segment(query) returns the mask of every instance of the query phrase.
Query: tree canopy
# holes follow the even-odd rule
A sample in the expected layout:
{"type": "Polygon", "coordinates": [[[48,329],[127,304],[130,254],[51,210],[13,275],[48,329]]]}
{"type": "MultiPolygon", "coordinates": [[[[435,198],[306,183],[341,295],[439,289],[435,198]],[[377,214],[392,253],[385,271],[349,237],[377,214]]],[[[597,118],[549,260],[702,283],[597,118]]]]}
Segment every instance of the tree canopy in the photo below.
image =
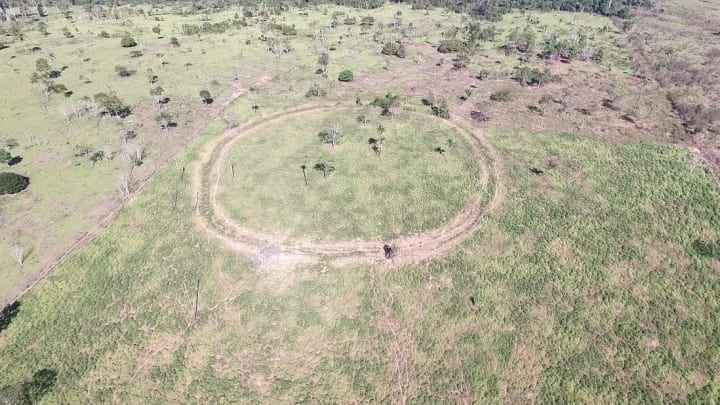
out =
{"type": "Polygon", "coordinates": [[[13,194],[18,193],[22,191],[27,188],[30,182],[29,178],[15,173],[9,172],[0,172],[0,195],[9,194],[13,194]]]}

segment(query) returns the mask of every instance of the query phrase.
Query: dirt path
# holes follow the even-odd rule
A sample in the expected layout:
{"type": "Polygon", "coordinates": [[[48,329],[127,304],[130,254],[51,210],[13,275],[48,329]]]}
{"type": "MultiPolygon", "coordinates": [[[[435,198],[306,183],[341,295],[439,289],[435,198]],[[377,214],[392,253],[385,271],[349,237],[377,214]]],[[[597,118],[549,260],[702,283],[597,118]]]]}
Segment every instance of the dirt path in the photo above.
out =
{"type": "Polygon", "coordinates": [[[486,214],[499,206],[503,198],[502,184],[498,175],[500,171],[497,156],[492,148],[470,122],[458,117],[441,121],[454,127],[467,138],[478,158],[483,173],[477,196],[448,224],[441,228],[386,241],[358,241],[316,242],[288,237],[242,226],[231,219],[217,202],[220,175],[227,152],[237,140],[253,135],[261,128],[277,120],[314,111],[332,111],[352,108],[336,104],[314,104],[280,112],[255,122],[228,131],[222,136],[208,144],[193,172],[191,180],[192,193],[200,196],[195,213],[195,221],[204,232],[222,241],[230,248],[256,258],[261,262],[272,256],[292,257],[305,261],[323,258],[339,265],[361,262],[385,262],[393,267],[441,256],[465,237],[472,234],[481,227],[486,214]],[[383,246],[386,242],[395,248],[396,256],[392,261],[384,259],[383,246]]]}

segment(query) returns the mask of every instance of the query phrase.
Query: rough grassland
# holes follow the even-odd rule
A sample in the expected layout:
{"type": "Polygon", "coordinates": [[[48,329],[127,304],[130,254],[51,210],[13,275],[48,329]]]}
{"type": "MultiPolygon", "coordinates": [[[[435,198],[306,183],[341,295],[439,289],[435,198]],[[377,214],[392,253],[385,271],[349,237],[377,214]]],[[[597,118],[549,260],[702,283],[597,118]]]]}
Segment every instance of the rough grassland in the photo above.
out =
{"type": "MultiPolygon", "coordinates": [[[[43,403],[253,403],[326,402],[511,403],[526,402],[571,403],[711,402],[720,396],[720,332],[720,188],[704,169],[690,165],[691,155],[681,148],[605,141],[551,132],[486,131],[503,162],[504,205],[486,219],[485,228],[440,260],[388,271],[384,266],[335,269],[327,265],[259,267],[252,260],[224,250],[194,225],[191,214],[196,200],[181,169],[195,163],[205,143],[225,131],[219,120],[160,172],[88,247],[74,255],[20,302],[16,316],[0,317],[0,394],[5,395],[43,369],[56,371],[57,380],[43,403]],[[194,312],[196,291],[200,300],[196,318],[194,312]]],[[[336,98],[352,102],[357,95],[365,102],[392,89],[417,104],[416,83],[448,83],[447,94],[453,113],[467,113],[500,87],[515,86],[505,72],[517,55],[504,56],[494,48],[472,60],[466,73],[434,66],[439,56],[432,48],[415,45],[406,60],[380,56],[356,26],[331,31],[329,43],[341,45],[332,55],[329,81],[313,74],[317,58],[308,35],[312,21],[329,19],[317,12],[308,18],[294,12],[278,18],[299,28],[295,51],[279,58],[264,52],[257,24],[241,34],[180,38],[182,48],[168,52],[174,74],[167,74],[171,96],[194,99],[177,113],[198,110],[197,90],[207,83],[213,93],[211,69],[239,62],[240,84],[259,89],[231,107],[241,123],[254,118],[249,107],[253,96],[261,107],[257,117],[301,103],[308,87],[316,80],[336,98]],[[353,83],[337,84],[337,72],[351,66],[357,75],[353,83]],[[471,76],[497,65],[492,80],[477,82],[471,76]],[[457,101],[469,82],[478,87],[468,103],[457,101]],[[193,65],[183,77],[186,46],[192,48],[193,65]]],[[[97,121],[76,123],[66,135],[52,132],[63,123],[37,119],[39,98],[21,71],[37,58],[13,47],[2,51],[20,72],[0,69],[0,79],[16,90],[18,103],[1,103],[4,135],[23,139],[26,124],[42,143],[21,145],[24,161],[12,170],[29,172],[41,187],[2,203],[2,218],[34,218],[13,226],[24,230],[22,241],[48,240],[51,247],[71,237],[64,212],[54,207],[64,175],[68,186],[111,194],[120,162],[105,162],[92,168],[84,161],[68,161],[75,141],[97,121]],[[53,147],[58,157],[46,166],[36,166],[53,147]],[[39,200],[43,203],[27,212],[24,203],[39,200]],[[26,114],[16,107],[24,102],[31,106],[26,114]]],[[[78,96],[109,88],[144,106],[146,89],[134,94],[137,77],[124,80],[112,77],[112,58],[126,58],[115,37],[108,42],[107,57],[87,55],[102,66],[87,92],[78,89],[80,71],[65,70],[63,80],[78,96]]],[[[458,16],[410,11],[407,6],[391,6],[371,12],[385,23],[400,9],[407,24],[416,22],[418,41],[433,42],[458,16]]],[[[157,22],[132,18],[132,28],[106,23],[91,30],[130,31],[152,50],[142,57],[156,67],[168,44],[147,31],[157,22]]],[[[50,24],[57,63],[75,69],[83,57],[73,53],[82,43],[62,49],[61,21],[50,24]]],[[[542,117],[495,106],[499,112],[487,125],[536,123],[542,129],[550,112],[542,117]]],[[[585,105],[574,102],[556,114],[563,122],[615,124],[604,115],[574,114],[572,109],[585,105]]],[[[115,138],[119,126],[102,120],[93,147],[115,138]]],[[[560,97],[567,88],[559,86],[525,92],[517,104],[527,111],[525,95],[538,99],[546,91],[560,97]]],[[[26,270],[15,269],[4,289],[52,253],[37,251],[26,270]]],[[[99,201],[77,196],[61,202],[82,211],[99,201]]],[[[168,15],[162,24],[164,36],[183,20],[168,15]]],[[[623,73],[597,77],[627,86],[623,73]]],[[[171,142],[159,129],[145,138],[171,142]]],[[[5,271],[10,260],[0,251],[0,267],[5,271]]],[[[232,69],[219,80],[235,81],[232,69]]],[[[143,63],[126,62],[142,74],[143,63]]],[[[13,240],[1,239],[0,249],[5,250],[13,240]]],[[[573,84],[569,69],[562,78],[573,84]]],[[[51,111],[64,104],[55,99],[51,111]]],[[[586,101],[597,107],[601,98],[586,101]]],[[[92,37],[90,49],[101,41],[92,37]]],[[[630,124],[627,133],[640,131],[630,124]]],[[[583,95],[590,89],[576,86],[583,95]]]]}
{"type": "MultiPolygon", "coordinates": [[[[498,133],[490,138],[506,162],[504,178],[508,187],[504,210],[488,218],[487,227],[443,260],[389,272],[378,268],[331,269],[324,266],[266,271],[211,244],[195,230],[189,215],[194,198],[174,167],[163,170],[86,250],[74,256],[21,304],[20,313],[0,336],[1,385],[19,384],[43,367],[58,371],[57,387],[45,397],[46,402],[108,401],[157,403],[170,401],[255,402],[395,400],[454,401],[473,398],[488,402],[527,400],[603,402],[677,400],[717,394],[718,344],[718,242],[720,191],[707,172],[687,169],[685,152],[667,147],[610,144],[575,137],[544,134],[498,133]],[[174,212],[165,187],[180,190],[180,207],[174,212]],[[201,280],[198,318],[193,318],[195,280],[201,280]]],[[[179,159],[182,165],[193,161],[203,141],[218,132],[207,134],[179,159]]]]}
{"type": "MultiPolygon", "coordinates": [[[[251,100],[256,100],[262,112],[280,104],[301,103],[308,88],[316,84],[329,92],[327,98],[348,101],[360,97],[363,103],[392,90],[406,100],[433,91],[447,98],[453,112],[465,115],[478,108],[492,116],[492,125],[512,124],[524,128],[557,128],[549,120],[560,122],[564,130],[595,126],[614,132],[605,114],[591,118],[564,107],[557,114],[547,109],[543,120],[526,109],[529,99],[521,98],[516,105],[488,105],[487,99],[490,93],[510,86],[518,91],[520,87],[509,80],[519,55],[506,55],[500,50],[513,26],[524,27],[532,17],[539,21],[532,27],[542,36],[546,26],[565,36],[575,26],[589,34],[592,47],[604,46],[607,56],[601,66],[586,62],[551,67],[566,77],[569,90],[555,85],[546,92],[561,97],[580,98],[585,108],[586,88],[571,84],[577,74],[579,83],[592,79],[601,88],[606,83],[625,88],[627,79],[620,33],[602,28],[610,25],[609,19],[583,14],[556,13],[510,14],[495,26],[501,31],[493,42],[484,43],[468,62],[467,70],[452,71],[449,55],[442,55],[430,47],[463,23],[461,16],[438,9],[428,12],[412,9],[407,5],[391,5],[370,11],[327,6],[316,10],[292,10],[270,19],[279,24],[295,25],[298,35],[288,37],[267,28],[267,22],[255,17],[247,20],[250,26],[231,29],[223,34],[182,35],[182,24],[203,25],[202,15],[175,15],[168,9],[153,8],[155,16],[129,15],[130,7],[118,7],[119,19],[91,20],[81,8],[74,8],[72,21],[53,13],[45,20],[49,35],[43,36],[35,23],[28,25],[22,42],[18,41],[0,52],[0,62],[9,67],[0,71],[0,82],[13,92],[0,95],[0,145],[13,138],[19,145],[10,151],[23,161],[9,169],[31,177],[31,187],[19,196],[0,199],[0,223],[5,231],[0,236],[0,298],[9,299],[23,288],[35,274],[116,204],[118,173],[130,171],[119,136],[121,129],[136,129],[137,141],[146,151],[143,165],[132,168],[134,177],[139,179],[151,174],[168,156],[190,139],[197,129],[206,127],[210,107],[203,106],[197,92],[207,88],[219,104],[235,89],[254,90],[251,96],[241,98],[227,115],[236,115],[242,122],[250,113],[251,100]],[[60,113],[82,105],[82,99],[103,91],[115,91],[135,112],[125,120],[100,119],[96,116],[66,121],[60,113]],[[373,16],[378,23],[372,28],[343,25],[326,30],[327,45],[331,50],[327,79],[315,74],[319,51],[313,38],[314,29],[328,25],[334,12],[342,12],[351,17],[373,16]],[[55,82],[65,84],[73,95],[51,94],[44,113],[42,91],[29,80],[38,58],[46,58],[53,69],[63,70],[55,82]],[[172,114],[179,125],[166,134],[154,119],[159,112],[149,90],[160,84],[171,101],[163,110],[172,114]],[[408,45],[408,56],[404,59],[381,55],[382,42],[404,38],[408,45]],[[87,158],[73,156],[78,147],[104,151],[116,157],[92,165],[87,158]],[[278,56],[266,50],[262,35],[289,42],[292,52],[278,56]],[[16,265],[7,253],[13,245],[20,245],[30,252],[23,266],[16,265]],[[401,11],[403,24],[397,29],[385,29],[376,37],[381,23],[385,26],[401,11]],[[350,68],[356,76],[352,83],[337,83],[338,72],[350,68]],[[139,43],[136,48],[121,48],[120,39],[127,32],[139,43]],[[114,70],[118,64],[137,72],[129,77],[119,77],[114,70]],[[475,85],[474,94],[465,102],[457,97],[475,85]],[[490,72],[490,78],[482,82],[473,79],[479,72],[490,72]],[[150,68],[159,81],[150,85],[147,76],[150,68]],[[177,37],[181,46],[171,46],[170,37],[177,37]],[[75,37],[67,38],[62,34],[65,26],[75,37]],[[130,57],[130,51],[141,51],[142,57],[130,57]],[[506,109],[517,108],[508,120],[506,109]],[[447,60],[442,67],[435,66],[440,58],[447,60]],[[162,29],[159,35],[151,31],[156,25],[162,29]],[[99,38],[103,30],[112,38],[99,38]],[[445,83],[439,89],[432,83],[445,83]]],[[[232,20],[237,9],[209,15],[211,23],[232,20]]],[[[536,59],[528,64],[541,65],[536,59]]],[[[538,92],[530,98],[540,99],[538,92]]]]}
{"type": "Polygon", "coordinates": [[[393,120],[370,115],[366,126],[356,121],[361,108],[327,112],[311,112],[303,116],[273,121],[233,144],[222,172],[218,202],[233,219],[244,225],[283,234],[320,240],[390,238],[440,227],[464,207],[470,197],[478,192],[479,171],[472,152],[464,139],[454,128],[420,114],[403,113],[393,120]],[[338,143],[334,148],[317,134],[336,124],[341,128],[338,143]],[[372,150],[368,140],[386,138],[384,147],[379,156],[372,150]],[[323,161],[334,168],[325,180],[322,172],[314,166],[323,161]],[[303,182],[302,164],[307,166],[308,187],[303,182]],[[387,127],[381,136],[377,129],[378,124],[387,127]],[[437,153],[436,148],[442,148],[443,154],[437,153]],[[232,177],[231,162],[236,173],[232,177]]]}

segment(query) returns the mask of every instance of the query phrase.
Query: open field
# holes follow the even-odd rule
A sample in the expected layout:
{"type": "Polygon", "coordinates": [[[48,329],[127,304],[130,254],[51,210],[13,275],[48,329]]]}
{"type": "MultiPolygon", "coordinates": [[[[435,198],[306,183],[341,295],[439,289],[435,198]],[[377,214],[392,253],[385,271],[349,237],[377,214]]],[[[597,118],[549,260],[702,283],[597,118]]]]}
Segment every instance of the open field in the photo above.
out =
{"type": "Polygon", "coordinates": [[[119,203],[118,176],[130,174],[140,184],[208,124],[226,101],[241,96],[223,116],[234,121],[252,113],[251,105],[258,105],[261,112],[278,104],[289,106],[305,102],[307,89],[318,88],[327,92],[327,99],[369,101],[390,91],[401,96],[402,102],[420,110],[419,98],[430,93],[446,98],[451,110],[466,116],[477,109],[490,119],[490,127],[588,133],[614,139],[669,139],[665,114],[648,89],[645,97],[639,98],[633,89],[638,83],[628,72],[627,54],[622,45],[622,36],[606,18],[581,13],[511,13],[493,25],[498,33],[492,40],[479,42],[462,69],[452,67],[452,55],[439,54],[432,46],[455,35],[464,22],[463,16],[438,9],[427,12],[397,4],[373,10],[358,10],[340,7],[322,7],[315,10],[291,10],[278,16],[234,19],[240,9],[204,15],[178,14],[172,8],[118,7],[116,19],[100,7],[72,10],[69,19],[55,13],[44,20],[46,36],[39,22],[24,27],[23,39],[0,51],[0,59],[11,68],[0,71],[0,80],[14,91],[0,102],[0,140],[22,161],[10,169],[30,177],[33,186],[20,195],[0,199],[0,218],[5,231],[0,237],[0,252],[8,252],[14,246],[22,247],[28,256],[20,267],[6,254],[0,254],[0,268],[4,269],[0,295],[10,300],[73,241],[119,203]],[[564,79],[543,89],[525,88],[511,80],[515,65],[544,66],[535,58],[524,60],[501,49],[514,27],[530,27],[539,35],[551,29],[563,39],[579,28],[586,33],[591,47],[605,50],[602,62],[575,61],[572,65],[557,63],[548,66],[564,79]],[[102,117],[84,111],[97,92],[114,92],[134,112],[125,119],[102,117]],[[30,80],[40,58],[61,75],[52,82],[62,84],[73,94],[44,94],[40,85],[30,80]],[[231,25],[227,33],[186,35],[183,26],[227,22],[231,25]],[[405,59],[380,54],[383,42],[403,40],[408,49],[405,59]],[[330,49],[326,77],[315,74],[322,49],[330,49]],[[515,100],[500,103],[487,100],[492,93],[506,90],[516,94],[515,100]],[[327,26],[337,12],[356,19],[355,25],[327,26]],[[268,26],[270,22],[295,27],[298,34],[286,36],[268,26]],[[356,76],[354,82],[342,83],[335,80],[339,72],[350,67],[356,76]],[[208,89],[216,103],[204,106],[198,94],[201,89],[208,89]],[[158,119],[163,112],[177,125],[165,132],[158,119]],[[160,86],[169,103],[160,105],[150,91],[160,86]],[[613,98],[618,111],[598,107],[604,98],[613,98]],[[129,33],[138,46],[124,49],[119,43],[129,33]],[[373,17],[377,23],[367,28],[358,24],[363,16],[373,17]],[[133,165],[129,157],[141,150],[142,166],[133,165]],[[119,138],[129,130],[137,136],[128,144],[119,138]],[[323,26],[324,42],[320,45],[314,34],[323,26]],[[119,65],[133,74],[121,77],[115,71],[119,65]],[[543,106],[544,95],[562,102],[543,106]],[[394,27],[386,25],[400,14],[402,22],[394,27]],[[101,151],[105,157],[95,163],[89,158],[101,151]],[[590,92],[578,85],[589,81],[594,83],[590,92]],[[629,112],[636,124],[629,124],[623,117],[629,112]],[[543,111],[542,118],[528,107],[543,111]],[[179,39],[177,46],[171,44],[172,37],[179,39]],[[71,39],[62,32],[67,27],[71,39]]]}
{"type": "Polygon", "coordinates": [[[479,192],[480,176],[474,155],[463,136],[452,127],[424,115],[405,113],[392,119],[369,116],[364,124],[355,118],[363,114],[363,109],[336,109],[327,111],[311,111],[289,118],[276,120],[247,134],[216,159],[227,163],[219,175],[218,203],[230,217],[246,226],[283,234],[320,240],[351,239],[386,239],[436,228],[447,222],[468,203],[469,198],[479,192]],[[327,130],[338,131],[337,144],[333,146],[327,130]],[[303,165],[308,182],[306,187],[303,176],[303,165]]]}
{"type": "MultiPolygon", "coordinates": [[[[507,165],[502,175],[510,186],[501,212],[490,215],[483,229],[442,260],[388,271],[382,266],[336,269],[321,265],[260,269],[197,232],[190,215],[195,200],[174,166],[162,170],[102,234],[82,252],[72,257],[21,303],[19,314],[0,337],[3,382],[20,383],[42,367],[58,371],[56,387],[45,399],[49,402],[108,401],[161,402],[185,399],[202,402],[350,401],[363,399],[452,401],[480,397],[488,401],[543,400],[604,402],[683,399],[708,385],[701,395],[711,396],[718,383],[711,371],[718,368],[717,349],[718,277],[717,233],[720,192],[709,173],[687,169],[688,153],[674,148],[636,145],[617,145],[570,136],[500,132],[489,137],[507,165]],[[167,184],[181,192],[177,210],[173,211],[170,199],[158,199],[167,184]],[[200,280],[198,317],[193,317],[195,281],[200,280]]],[[[180,165],[192,164],[209,132],[178,158],[180,165]]]]}
{"type": "Polygon", "coordinates": [[[0,314],[0,402],[81,403],[650,403],[681,402],[710,403],[720,400],[720,191],[712,162],[694,143],[698,135],[714,145],[713,131],[688,135],[661,85],[643,75],[625,31],[648,29],[649,21],[633,28],[597,15],[560,12],[511,12],[492,24],[498,32],[491,38],[472,40],[473,20],[437,8],[429,12],[394,3],[372,11],[326,5],[246,18],[241,7],[196,16],[171,6],[113,7],[106,18],[95,18],[98,6],[72,8],[71,19],[55,13],[46,19],[48,36],[31,24],[23,37],[0,51],[0,83],[14,91],[0,99],[0,137],[22,161],[2,169],[31,177],[29,189],[0,199],[0,296],[10,299],[44,268],[55,270],[0,314]],[[133,113],[123,118],[87,112],[65,120],[64,114],[99,93],[115,91],[133,113]],[[44,57],[72,94],[45,94],[28,79],[44,57]],[[544,55],[546,35],[573,42],[582,34],[587,42],[576,59],[544,55]],[[317,134],[339,122],[342,130],[336,147],[323,143],[317,134]],[[228,30],[187,34],[187,24],[226,23],[228,30]],[[462,37],[468,51],[438,53],[437,44],[462,37]],[[398,40],[407,46],[405,58],[380,53],[384,44],[398,40]],[[5,252],[17,245],[33,249],[21,267],[5,252]],[[383,95],[398,94],[393,117],[380,115],[383,95]],[[392,238],[397,260],[385,259],[380,240],[392,238]],[[335,167],[327,179],[313,166],[321,160],[335,167]],[[159,84],[170,101],[161,103],[149,91],[159,84]],[[374,152],[368,138],[386,137],[382,152],[374,152]],[[126,31],[139,43],[133,48],[119,46],[126,31]],[[66,247],[85,232],[90,235],[77,250],[66,247]],[[54,268],[46,265],[65,250],[72,252],[54,268]],[[126,78],[116,75],[117,64],[137,72],[126,78]],[[355,80],[340,83],[338,74],[351,68],[355,80]],[[116,215],[96,229],[90,227],[115,209],[116,215]],[[533,31],[538,44],[524,51],[525,41],[533,31]],[[94,162],[81,149],[109,156],[94,162]],[[198,92],[208,89],[213,102],[203,102],[198,92]],[[375,17],[372,27],[359,24],[366,15],[375,17]],[[135,144],[145,151],[139,162],[134,157],[135,144]],[[361,113],[369,116],[366,127],[356,119],[361,113]],[[307,157],[307,189],[301,167],[307,157]],[[132,179],[124,193],[122,175],[132,179]],[[335,260],[338,252],[356,260],[335,260]],[[158,118],[166,112],[175,125],[158,118]],[[134,129],[136,138],[119,138],[134,129]],[[326,50],[330,63],[319,63],[326,50]]]}

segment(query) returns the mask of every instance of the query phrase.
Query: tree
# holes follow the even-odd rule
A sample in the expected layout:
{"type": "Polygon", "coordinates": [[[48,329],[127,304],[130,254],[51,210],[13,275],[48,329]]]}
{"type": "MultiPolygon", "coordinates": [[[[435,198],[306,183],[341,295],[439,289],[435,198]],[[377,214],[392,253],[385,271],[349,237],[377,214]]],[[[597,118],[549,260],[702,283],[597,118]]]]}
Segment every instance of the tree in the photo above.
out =
{"type": "Polygon", "coordinates": [[[159,35],[161,31],[161,29],[158,24],[157,26],[153,27],[152,30],[153,32],[159,36],[159,35]]]}
{"type": "Polygon", "coordinates": [[[398,104],[399,96],[395,95],[391,93],[387,93],[384,97],[376,97],[372,104],[381,108],[382,110],[382,115],[389,115],[392,107],[394,107],[398,104]]]}
{"type": "Polygon", "coordinates": [[[330,173],[335,170],[335,168],[327,162],[319,162],[315,164],[314,169],[322,172],[325,180],[326,179],[327,179],[329,173],[330,173]]]}
{"type": "Polygon", "coordinates": [[[307,164],[305,163],[300,166],[303,173],[304,182],[306,187],[308,186],[307,173],[307,164]]]}
{"type": "Polygon", "coordinates": [[[121,46],[126,48],[138,46],[136,42],[131,36],[127,35],[121,39],[121,46]]]}
{"type": "Polygon", "coordinates": [[[115,92],[106,93],[102,92],[95,95],[94,100],[101,109],[102,113],[112,116],[125,117],[131,114],[130,108],[123,103],[119,98],[115,92]]]}
{"type": "Polygon", "coordinates": [[[353,80],[353,72],[349,70],[344,70],[340,72],[338,76],[338,80],[342,82],[349,82],[353,80]]]}
{"type": "Polygon", "coordinates": [[[9,194],[15,194],[20,192],[27,188],[30,183],[29,178],[15,173],[9,172],[0,172],[0,195],[9,194]]]}
{"type": "Polygon", "coordinates": [[[327,69],[329,62],[329,54],[327,53],[323,53],[319,56],[318,60],[318,64],[320,67],[319,72],[326,76],[327,73],[327,69]]]}
{"type": "Polygon", "coordinates": [[[327,129],[322,131],[318,134],[321,140],[326,143],[330,143],[333,148],[337,145],[339,137],[340,137],[342,130],[341,126],[337,123],[332,123],[334,124],[329,125],[327,129]]]}
{"type": "Polygon", "coordinates": [[[171,37],[170,41],[171,45],[178,47],[180,46],[179,40],[175,37],[171,37]]]}
{"type": "Polygon", "coordinates": [[[213,99],[209,91],[205,89],[199,92],[199,94],[204,104],[211,104],[213,101],[213,99]]]}
{"type": "Polygon", "coordinates": [[[0,149],[0,163],[4,164],[8,166],[12,158],[12,156],[10,152],[4,149],[0,149]]]}
{"type": "Polygon", "coordinates": [[[160,105],[162,101],[162,95],[164,91],[164,89],[160,86],[156,86],[155,88],[151,88],[149,92],[150,95],[155,97],[156,99],[157,104],[160,105]]]}
{"type": "Polygon", "coordinates": [[[172,120],[174,119],[173,115],[167,112],[163,112],[156,116],[156,122],[158,122],[163,129],[168,133],[170,127],[176,126],[176,123],[172,120]]]}
{"type": "Polygon", "coordinates": [[[383,151],[385,143],[386,138],[382,135],[379,139],[371,138],[368,141],[371,146],[372,149],[380,158],[383,151]]]}

